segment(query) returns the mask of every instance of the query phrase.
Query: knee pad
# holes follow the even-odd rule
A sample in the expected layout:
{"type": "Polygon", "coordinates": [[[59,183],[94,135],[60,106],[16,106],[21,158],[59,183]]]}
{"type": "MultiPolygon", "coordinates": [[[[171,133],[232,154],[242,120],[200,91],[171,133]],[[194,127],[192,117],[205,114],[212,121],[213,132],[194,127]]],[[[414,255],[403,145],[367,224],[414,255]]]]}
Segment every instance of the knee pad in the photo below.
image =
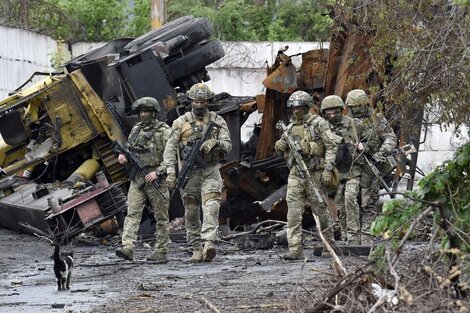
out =
{"type": "Polygon", "coordinates": [[[191,196],[185,196],[183,199],[183,203],[185,207],[190,206],[197,206],[199,205],[197,199],[195,197],[191,196]]]}
{"type": "Polygon", "coordinates": [[[205,205],[209,210],[210,214],[218,216],[220,208],[220,203],[218,200],[212,199],[205,203],[205,205]]]}
{"type": "Polygon", "coordinates": [[[202,200],[203,204],[207,205],[207,202],[212,201],[217,201],[219,204],[221,200],[221,193],[219,192],[209,192],[211,193],[204,194],[202,198],[202,200]]]}

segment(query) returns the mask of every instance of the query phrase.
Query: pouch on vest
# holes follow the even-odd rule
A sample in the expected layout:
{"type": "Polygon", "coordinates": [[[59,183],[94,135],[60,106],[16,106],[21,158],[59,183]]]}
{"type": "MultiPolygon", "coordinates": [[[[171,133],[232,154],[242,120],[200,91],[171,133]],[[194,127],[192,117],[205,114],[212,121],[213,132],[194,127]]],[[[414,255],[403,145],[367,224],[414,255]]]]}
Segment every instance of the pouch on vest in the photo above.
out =
{"type": "Polygon", "coordinates": [[[337,167],[341,169],[348,168],[351,166],[352,162],[352,155],[350,147],[352,145],[344,143],[339,144],[336,156],[336,158],[335,162],[337,167]]]}

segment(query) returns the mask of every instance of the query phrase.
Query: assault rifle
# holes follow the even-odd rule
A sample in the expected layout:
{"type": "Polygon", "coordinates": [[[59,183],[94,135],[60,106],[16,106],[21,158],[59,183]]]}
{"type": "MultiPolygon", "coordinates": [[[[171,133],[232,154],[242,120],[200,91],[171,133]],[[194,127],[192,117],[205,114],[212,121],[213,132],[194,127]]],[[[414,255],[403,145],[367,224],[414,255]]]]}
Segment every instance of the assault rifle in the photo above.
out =
{"type": "Polygon", "coordinates": [[[370,173],[373,177],[377,179],[382,187],[389,193],[391,193],[392,192],[390,187],[388,185],[383,178],[381,173],[374,163],[371,161],[370,161],[368,156],[364,155],[362,155],[366,163],[370,173]]]}
{"type": "MultiPolygon", "coordinates": [[[[141,171],[145,177],[150,172],[136,156],[127,148],[120,143],[116,141],[115,144],[115,150],[119,153],[125,154],[127,159],[132,165],[136,170],[133,175],[131,173],[129,179],[133,179],[133,177],[137,171],[141,171]]],[[[158,180],[153,180],[151,183],[157,190],[164,199],[166,199],[165,195],[164,195],[160,189],[160,184],[156,181],[158,180]]],[[[142,189],[143,185],[139,187],[142,189]]]]}
{"type": "Polygon", "coordinates": [[[189,179],[189,174],[191,170],[194,166],[198,166],[200,168],[207,168],[207,162],[203,159],[201,154],[199,150],[203,142],[209,139],[213,128],[221,128],[221,126],[212,121],[210,121],[204,134],[202,138],[190,142],[186,145],[182,151],[181,155],[183,160],[185,161],[184,164],[179,171],[175,186],[171,194],[170,198],[172,198],[177,189],[183,189],[186,185],[189,179]]]}
{"type": "Polygon", "coordinates": [[[296,168],[301,178],[306,180],[308,185],[307,192],[308,195],[312,200],[314,196],[318,199],[319,203],[323,203],[324,201],[322,197],[319,192],[319,190],[316,185],[312,178],[307,166],[302,158],[300,145],[288,134],[286,124],[281,120],[276,123],[276,128],[282,131],[285,136],[288,145],[291,153],[293,154],[294,159],[296,168]]]}

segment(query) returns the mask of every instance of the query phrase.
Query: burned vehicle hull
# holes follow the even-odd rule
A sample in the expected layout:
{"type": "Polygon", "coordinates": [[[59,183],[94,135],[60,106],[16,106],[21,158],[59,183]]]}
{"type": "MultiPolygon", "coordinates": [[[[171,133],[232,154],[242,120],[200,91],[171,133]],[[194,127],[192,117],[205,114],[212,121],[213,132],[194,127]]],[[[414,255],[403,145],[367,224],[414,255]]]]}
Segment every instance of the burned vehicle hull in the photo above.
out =
{"type": "MultiPolygon", "coordinates": [[[[221,58],[224,54],[220,41],[211,39],[212,26],[207,19],[188,16],[178,19],[136,39],[122,39],[116,40],[66,63],[64,73],[52,74],[32,86],[14,91],[11,96],[0,102],[0,165],[1,169],[0,190],[0,226],[32,233],[38,233],[59,240],[67,240],[89,228],[110,228],[112,232],[122,220],[126,207],[127,172],[117,161],[113,142],[125,142],[132,126],[138,120],[131,108],[132,101],[147,95],[156,98],[164,107],[160,119],[170,122],[187,108],[183,105],[178,105],[177,94],[183,93],[195,83],[209,79],[205,66],[221,58]]],[[[181,216],[182,206],[177,201],[172,203],[174,214],[181,216]]],[[[227,109],[227,114],[238,114],[238,105],[227,109]]]]}

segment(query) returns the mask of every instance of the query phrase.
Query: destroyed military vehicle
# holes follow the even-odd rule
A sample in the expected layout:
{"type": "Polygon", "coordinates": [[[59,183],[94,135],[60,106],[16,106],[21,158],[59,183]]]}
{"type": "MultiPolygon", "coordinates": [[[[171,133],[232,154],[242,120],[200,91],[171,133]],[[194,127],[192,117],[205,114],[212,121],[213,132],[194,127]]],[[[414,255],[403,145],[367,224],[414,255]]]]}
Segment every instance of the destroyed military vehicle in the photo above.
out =
{"type": "MultiPolygon", "coordinates": [[[[169,123],[190,109],[191,102],[184,93],[195,83],[210,80],[205,66],[225,56],[221,42],[210,37],[214,29],[207,19],[187,16],[173,21],[136,39],[118,39],[67,62],[64,73],[51,74],[28,88],[21,87],[0,103],[0,165],[1,169],[0,190],[0,226],[66,240],[90,228],[98,234],[115,232],[122,223],[126,207],[127,176],[124,168],[117,161],[113,142],[124,142],[137,117],[131,109],[132,102],[141,97],[148,96],[156,98],[162,106],[159,119],[169,123]]],[[[285,101],[294,90],[304,90],[314,95],[317,101],[327,94],[336,94],[344,97],[349,90],[374,84],[371,68],[362,60],[368,60],[367,49],[362,49],[368,40],[347,40],[355,28],[343,27],[343,34],[332,39],[331,49],[318,49],[302,53],[302,66],[296,70],[286,51],[279,51],[275,62],[269,69],[265,81],[266,95],[257,97],[234,97],[226,93],[217,94],[209,107],[225,119],[229,128],[233,147],[220,170],[224,181],[223,200],[220,213],[220,222],[232,227],[268,219],[285,219],[287,209],[285,198],[288,170],[284,159],[274,155],[274,142],[280,137],[275,125],[278,120],[288,121],[285,101]],[[240,128],[251,111],[263,112],[262,124],[256,128],[248,143],[241,144],[240,128]]],[[[407,174],[412,186],[417,155],[414,155],[411,165],[403,158],[389,176],[395,190],[399,179],[407,174]]],[[[170,205],[170,220],[184,214],[180,197],[174,196],[170,205]]],[[[416,122],[418,133],[400,133],[401,142],[413,142],[415,147],[419,146],[419,121],[416,122]]]]}
{"type": "MultiPolygon", "coordinates": [[[[113,142],[126,142],[129,131],[138,118],[131,108],[131,103],[142,96],[155,97],[163,105],[159,118],[170,123],[179,115],[184,113],[189,102],[183,93],[197,82],[210,80],[205,66],[225,56],[220,41],[211,38],[214,29],[208,19],[186,16],[173,21],[136,39],[118,39],[66,63],[64,72],[46,75],[42,80],[28,87],[21,86],[0,103],[0,163],[1,169],[0,192],[0,225],[11,229],[41,234],[60,239],[72,237],[90,227],[100,231],[113,231],[122,220],[126,207],[125,185],[127,178],[125,170],[117,161],[113,142]]],[[[237,99],[224,106],[222,114],[230,115],[231,110],[237,112],[231,123],[239,129],[237,99]]],[[[236,146],[229,158],[234,158],[240,149],[236,146]]],[[[220,104],[230,95],[219,95],[220,104]]]]}

